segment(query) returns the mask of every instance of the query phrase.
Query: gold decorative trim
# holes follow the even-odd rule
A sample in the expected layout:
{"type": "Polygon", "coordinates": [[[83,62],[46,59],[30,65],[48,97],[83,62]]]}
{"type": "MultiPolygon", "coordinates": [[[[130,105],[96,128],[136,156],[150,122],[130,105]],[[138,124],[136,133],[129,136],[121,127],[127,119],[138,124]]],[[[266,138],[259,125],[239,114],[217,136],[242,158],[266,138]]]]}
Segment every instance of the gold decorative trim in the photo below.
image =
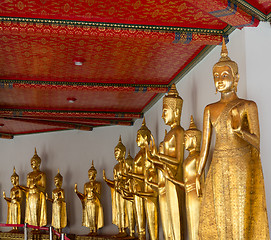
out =
{"type": "Polygon", "coordinates": [[[220,30],[214,29],[190,28],[185,27],[165,26],[148,25],[130,24],[113,23],[99,22],[77,21],[66,20],[46,19],[27,18],[15,17],[6,17],[0,16],[0,21],[22,22],[31,23],[37,23],[50,24],[61,25],[84,26],[99,27],[112,28],[129,29],[146,30],[168,32],[173,32],[178,31],[182,32],[203,33],[222,35],[226,33],[225,32],[224,29],[220,30]]]}

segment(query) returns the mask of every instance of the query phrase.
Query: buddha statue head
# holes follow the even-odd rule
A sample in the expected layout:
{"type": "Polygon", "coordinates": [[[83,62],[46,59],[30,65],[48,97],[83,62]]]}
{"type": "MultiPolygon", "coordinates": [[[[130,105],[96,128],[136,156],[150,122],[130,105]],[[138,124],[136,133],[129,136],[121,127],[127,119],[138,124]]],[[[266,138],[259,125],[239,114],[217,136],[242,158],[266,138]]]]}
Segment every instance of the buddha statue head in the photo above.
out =
{"type": "Polygon", "coordinates": [[[92,159],[92,164],[90,169],[88,170],[88,174],[89,180],[95,180],[96,179],[97,171],[94,166],[93,160],[92,159]]]}
{"type": "Polygon", "coordinates": [[[185,147],[187,150],[191,150],[196,149],[194,150],[198,151],[200,150],[201,138],[202,134],[200,130],[198,130],[194,122],[193,116],[191,115],[190,125],[189,129],[185,131],[185,147]]]}
{"type": "Polygon", "coordinates": [[[119,138],[119,141],[116,147],[115,148],[114,152],[116,160],[119,161],[124,159],[125,157],[126,151],[126,147],[122,144],[121,135],[119,138]]]}
{"type": "Polygon", "coordinates": [[[163,99],[163,110],[162,117],[165,123],[165,124],[170,126],[175,123],[179,124],[180,122],[181,113],[182,109],[183,100],[179,95],[175,85],[173,83],[168,93],[163,99]]]}
{"type": "Polygon", "coordinates": [[[13,185],[14,186],[18,186],[19,184],[19,177],[16,172],[15,167],[13,169],[13,174],[11,176],[11,182],[13,185]]]}
{"type": "Polygon", "coordinates": [[[146,127],[145,118],[143,118],[142,126],[141,127],[137,132],[137,137],[136,141],[138,146],[140,147],[144,147],[144,143],[147,141],[148,145],[149,144],[151,136],[151,131],[146,127]]]}
{"type": "Polygon", "coordinates": [[[239,79],[238,66],[236,62],[232,61],[228,55],[228,51],[225,42],[224,37],[223,39],[221,53],[221,57],[219,61],[214,65],[213,69],[213,73],[216,89],[217,91],[221,92],[225,92],[232,91],[236,92],[239,79]]]}
{"type": "Polygon", "coordinates": [[[58,168],[58,173],[57,174],[54,178],[54,182],[56,187],[60,188],[62,186],[63,178],[63,177],[60,173],[60,172],[58,168]]]}
{"type": "Polygon", "coordinates": [[[31,166],[33,170],[39,170],[40,165],[41,163],[41,159],[38,155],[35,147],[35,152],[33,157],[31,159],[31,166]]]}

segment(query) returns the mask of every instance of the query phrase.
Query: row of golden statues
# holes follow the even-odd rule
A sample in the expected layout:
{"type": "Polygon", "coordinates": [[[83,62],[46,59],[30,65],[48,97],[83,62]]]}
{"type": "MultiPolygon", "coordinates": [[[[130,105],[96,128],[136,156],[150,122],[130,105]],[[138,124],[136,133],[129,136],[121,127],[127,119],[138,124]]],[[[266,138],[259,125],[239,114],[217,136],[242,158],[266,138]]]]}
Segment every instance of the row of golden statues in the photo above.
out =
{"type": "Polygon", "coordinates": [[[113,223],[119,227],[119,236],[126,235],[124,228],[129,227],[131,237],[133,236],[136,222],[139,239],[146,239],[146,221],[151,240],[159,239],[158,234],[158,211],[160,211],[164,239],[184,240],[184,223],[187,222],[187,231],[190,240],[231,239],[270,239],[262,168],[260,158],[260,135],[257,105],[252,101],[238,98],[236,93],[239,77],[237,64],[228,57],[228,52],[223,39],[221,58],[213,67],[213,74],[216,91],[220,93],[221,97],[219,101],[206,106],[204,111],[203,128],[203,133],[197,129],[192,117],[189,129],[185,131],[180,125],[181,112],[183,102],[174,85],[163,99],[163,110],[162,117],[166,125],[170,126],[170,131],[165,133],[164,139],[157,148],[153,137],[144,120],[141,127],[137,133],[137,145],[141,148],[134,159],[125,159],[125,147],[121,142],[121,138],[115,149],[115,157],[118,162],[115,166],[113,172],[114,180],[107,179],[104,172],[104,179],[111,189],[112,193],[112,207],[113,223]],[[213,129],[216,133],[215,144],[211,162],[206,179],[204,174],[211,143],[213,129]],[[188,157],[183,161],[184,147],[189,151],[188,157]]]}
{"type": "MultiPolygon", "coordinates": [[[[119,232],[116,237],[122,238],[127,236],[126,230],[128,226],[131,239],[134,235],[137,228],[138,239],[146,239],[146,224],[151,240],[159,239],[158,216],[160,212],[164,239],[171,240],[177,240],[184,239],[184,223],[187,222],[187,230],[190,240],[231,239],[269,239],[269,233],[263,176],[260,158],[260,137],[257,107],[253,101],[238,98],[236,93],[239,77],[237,64],[228,57],[228,53],[224,40],[220,60],[213,66],[213,76],[216,89],[221,94],[221,98],[218,102],[205,106],[202,132],[196,128],[192,115],[189,129],[185,131],[180,125],[181,114],[183,101],[179,95],[174,84],[168,93],[163,99],[163,112],[162,117],[166,125],[170,126],[170,130],[165,133],[164,140],[157,146],[151,132],[147,127],[144,119],[141,127],[138,131],[136,141],[140,149],[134,159],[129,155],[125,159],[126,149],[120,138],[114,152],[117,163],[113,170],[113,180],[108,179],[104,170],[103,178],[111,190],[112,204],[112,223],[118,226],[119,232]],[[216,133],[215,145],[206,180],[204,175],[206,163],[210,149],[213,129],[216,133]],[[184,161],[184,147],[190,153],[184,161]]],[[[46,182],[44,173],[40,171],[40,159],[35,151],[35,156],[31,159],[32,172],[27,175],[27,187],[19,185],[18,175],[14,172],[10,180],[14,186],[11,190],[10,198],[4,197],[8,203],[8,223],[19,223],[22,191],[26,192],[26,207],[25,222],[34,225],[41,226],[46,225],[46,199],[53,203],[52,226],[61,231],[67,224],[65,199],[62,184],[62,177],[59,172],[55,178],[55,187],[50,200],[45,193],[46,182]]],[[[95,180],[97,172],[92,163],[91,167],[88,172],[89,181],[84,186],[84,193],[79,193],[76,183],[74,189],[82,203],[83,211],[83,225],[89,228],[91,234],[96,234],[98,229],[103,226],[103,209],[101,203],[101,183],[95,180]]]]}

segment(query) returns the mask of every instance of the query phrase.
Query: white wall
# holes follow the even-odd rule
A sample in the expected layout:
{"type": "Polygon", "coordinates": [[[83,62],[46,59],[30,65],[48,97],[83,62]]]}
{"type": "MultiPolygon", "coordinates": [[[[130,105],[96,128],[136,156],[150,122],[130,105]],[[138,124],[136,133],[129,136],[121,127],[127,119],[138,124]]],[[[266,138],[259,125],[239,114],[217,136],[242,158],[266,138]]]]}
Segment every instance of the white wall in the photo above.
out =
{"type": "MultiPolygon", "coordinates": [[[[82,214],[81,203],[73,191],[74,183],[78,183],[79,190],[83,191],[83,184],[88,180],[87,176],[87,172],[91,165],[91,160],[94,160],[95,166],[98,172],[97,179],[102,181],[102,203],[104,207],[105,217],[105,226],[101,232],[104,233],[117,233],[117,228],[111,224],[111,200],[109,188],[102,180],[102,169],[105,169],[108,178],[112,178],[112,171],[113,167],[116,163],[113,152],[118,140],[120,133],[125,146],[131,150],[131,155],[134,156],[138,150],[135,143],[136,135],[136,131],[140,128],[142,120],[137,120],[133,127],[114,127],[98,128],[91,132],[75,131],[67,131],[56,133],[50,133],[16,137],[12,140],[0,139],[0,159],[2,168],[0,168],[0,193],[4,190],[8,192],[11,187],[10,178],[13,166],[16,166],[17,173],[20,175],[20,183],[25,185],[27,172],[31,171],[30,160],[34,152],[34,147],[37,147],[38,153],[42,159],[41,170],[47,173],[48,191],[49,195],[53,188],[53,179],[59,167],[64,179],[63,187],[66,192],[66,200],[68,205],[69,229],[72,233],[87,233],[88,229],[81,226],[81,218],[82,214]]],[[[219,94],[215,95],[215,89],[212,78],[212,67],[217,62],[220,57],[220,47],[216,47],[210,54],[177,84],[177,88],[184,101],[181,124],[186,129],[189,127],[190,115],[193,114],[198,128],[202,130],[202,119],[204,107],[208,104],[219,99],[219,94]]],[[[254,87],[252,83],[267,78],[267,75],[258,75],[264,73],[257,70],[263,63],[261,58],[257,58],[252,67],[247,58],[252,56],[247,53],[247,47],[244,43],[250,31],[257,31],[250,28],[245,31],[237,30],[231,34],[228,46],[229,56],[239,64],[240,76],[241,77],[238,88],[238,95],[245,99],[247,95],[258,102],[271,100],[270,95],[267,90],[270,83],[265,81],[265,90],[252,96],[251,91],[254,87]],[[251,72],[255,71],[256,76],[251,79],[251,72]]],[[[165,126],[161,117],[162,113],[162,100],[159,100],[146,114],[146,123],[152,132],[157,142],[163,141],[165,126]]],[[[268,129],[262,126],[268,126],[268,119],[271,119],[270,112],[259,107],[260,114],[262,139],[262,151],[268,143],[268,132],[271,133],[270,129],[264,134],[262,129],[268,129]]],[[[267,153],[262,155],[262,160],[265,172],[266,180],[266,187],[271,181],[267,177],[271,172],[270,165],[267,153]]],[[[1,198],[0,201],[0,222],[5,222],[7,209],[5,201],[1,198]]],[[[50,216],[51,205],[48,202],[48,215],[50,216]]],[[[271,192],[268,188],[266,188],[269,199],[271,192]]],[[[271,55],[264,52],[266,60],[271,55]]],[[[270,33],[266,43],[271,41],[270,33]]],[[[256,48],[255,43],[253,42],[251,47],[256,48]]],[[[261,32],[259,28],[260,34],[264,33],[264,28],[261,32]]]]}
{"type": "Polygon", "coordinates": [[[271,117],[271,109],[269,104],[271,103],[271,76],[270,72],[271,68],[271,63],[270,59],[271,53],[271,28],[270,23],[261,23],[258,28],[245,29],[245,40],[247,75],[247,98],[255,101],[258,106],[261,135],[261,158],[264,175],[267,204],[269,219],[270,224],[271,212],[271,189],[270,185],[271,181],[271,174],[270,147],[271,123],[270,125],[271,117]]]}

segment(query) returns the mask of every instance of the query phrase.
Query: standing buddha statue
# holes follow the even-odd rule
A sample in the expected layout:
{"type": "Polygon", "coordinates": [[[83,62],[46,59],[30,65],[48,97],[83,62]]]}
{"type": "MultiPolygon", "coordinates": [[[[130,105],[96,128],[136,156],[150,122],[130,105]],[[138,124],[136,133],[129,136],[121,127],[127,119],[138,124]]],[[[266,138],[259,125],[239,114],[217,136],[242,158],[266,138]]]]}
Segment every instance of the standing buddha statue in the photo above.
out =
{"type": "MultiPolygon", "coordinates": [[[[196,179],[200,149],[201,139],[201,131],[197,129],[192,116],[191,115],[191,120],[189,129],[185,131],[185,147],[189,152],[188,157],[184,160],[183,165],[183,176],[184,180],[182,181],[177,180],[168,172],[166,167],[164,172],[167,179],[168,179],[182,188],[185,192],[186,212],[186,216],[188,231],[189,240],[198,240],[198,232],[199,220],[200,206],[201,198],[197,197],[196,187],[195,183],[196,179]]],[[[201,180],[204,181],[204,174],[201,180]]]]}
{"type": "Polygon", "coordinates": [[[48,196],[46,193],[46,199],[52,202],[52,221],[51,225],[60,233],[61,233],[62,229],[66,227],[67,223],[67,217],[66,206],[64,190],[62,188],[63,178],[58,169],[58,173],[57,174],[54,178],[54,183],[56,187],[53,191],[52,194],[52,199],[48,198],[48,196]]]}
{"type": "MultiPolygon", "coordinates": [[[[181,113],[183,100],[179,95],[174,84],[173,84],[169,92],[163,99],[163,110],[162,117],[166,125],[171,127],[170,131],[165,136],[160,148],[162,151],[157,151],[154,140],[152,142],[152,151],[150,151],[146,145],[148,160],[152,162],[158,169],[163,169],[163,165],[164,163],[174,177],[179,181],[183,181],[183,171],[182,167],[184,150],[184,131],[180,124],[181,113]]],[[[164,235],[168,234],[167,239],[179,240],[183,239],[183,231],[181,223],[183,219],[181,215],[184,204],[184,197],[175,184],[167,180],[163,183],[165,184],[166,207],[164,206],[165,202],[162,202],[162,209],[160,204],[161,217],[164,230],[164,235]]],[[[160,175],[161,171],[158,175],[158,183],[163,180],[160,175]]]]}
{"type": "Polygon", "coordinates": [[[118,227],[119,231],[117,237],[123,237],[127,236],[127,234],[125,230],[128,226],[128,221],[126,208],[125,204],[125,200],[120,192],[121,189],[124,188],[124,184],[125,184],[123,180],[124,170],[124,163],[125,159],[126,147],[122,144],[121,137],[120,135],[119,141],[117,145],[114,150],[115,158],[118,162],[114,167],[113,172],[113,176],[114,180],[108,180],[105,174],[105,172],[103,169],[103,176],[104,180],[111,189],[112,205],[112,223],[116,225],[118,227]]]}
{"type": "Polygon", "coordinates": [[[122,187],[122,196],[125,200],[126,207],[128,220],[128,226],[130,233],[130,237],[134,237],[135,233],[135,224],[134,199],[132,193],[131,195],[132,184],[133,182],[131,178],[127,177],[127,173],[132,171],[133,167],[133,163],[134,161],[130,154],[130,152],[129,151],[126,160],[125,158],[124,165],[124,177],[125,181],[124,186],[124,190],[122,187]]]}
{"type": "Polygon", "coordinates": [[[97,235],[97,231],[98,229],[103,227],[104,225],[104,221],[103,210],[100,199],[101,197],[101,183],[97,181],[96,180],[97,171],[96,170],[92,160],[92,165],[90,169],[88,170],[88,174],[89,182],[85,183],[84,188],[84,194],[80,193],[77,188],[77,184],[75,184],[75,189],[74,187],[75,192],[81,201],[83,209],[82,225],[89,228],[90,230],[89,236],[90,235],[97,235]]]}
{"type": "Polygon", "coordinates": [[[31,160],[31,167],[34,170],[27,175],[27,186],[19,185],[19,188],[25,192],[26,196],[25,222],[31,225],[38,226],[45,226],[47,223],[46,201],[45,197],[46,181],[46,176],[44,172],[40,171],[41,158],[37,154],[36,148],[35,153],[31,160]]]}
{"type": "Polygon", "coordinates": [[[260,158],[260,133],[257,106],[253,101],[238,98],[236,92],[239,79],[238,68],[237,64],[228,57],[228,53],[224,39],[223,42],[220,60],[214,65],[213,70],[214,83],[217,91],[221,94],[221,99],[217,102],[207,105],[204,110],[203,129],[203,137],[196,180],[196,185],[199,196],[201,192],[200,176],[203,174],[209,152],[212,135],[212,130],[215,129],[216,134],[215,145],[210,166],[207,174],[201,207],[199,227],[199,239],[203,240],[216,239],[226,240],[231,239],[257,239],[266,240],[270,239],[266,207],[264,184],[262,169],[260,158]]]}
{"type": "MultiPolygon", "coordinates": [[[[12,176],[11,177],[11,182],[13,186],[10,191],[10,198],[6,197],[5,191],[3,191],[3,197],[7,202],[8,206],[7,223],[8,224],[21,224],[21,211],[22,195],[22,191],[19,187],[19,177],[16,172],[14,167],[12,176]]],[[[18,228],[14,226],[12,232],[17,232],[18,230],[18,228]]]]}
{"type": "MultiPolygon", "coordinates": [[[[137,145],[141,148],[135,158],[134,168],[134,172],[128,174],[133,177],[134,183],[134,187],[135,201],[138,201],[140,204],[135,208],[141,210],[141,211],[136,214],[138,218],[138,222],[143,222],[143,216],[139,213],[144,214],[141,208],[141,206],[145,205],[145,210],[147,222],[150,238],[152,240],[159,240],[158,230],[159,232],[158,215],[158,211],[157,192],[152,189],[152,187],[147,184],[145,180],[147,178],[152,181],[157,181],[157,174],[156,170],[152,164],[147,160],[146,155],[146,150],[145,145],[149,145],[151,136],[151,132],[146,126],[145,119],[144,117],[141,128],[137,131],[137,145]]],[[[139,234],[139,238],[145,239],[145,235],[141,236],[139,234]]],[[[145,228],[144,231],[145,234],[145,228]]]]}

